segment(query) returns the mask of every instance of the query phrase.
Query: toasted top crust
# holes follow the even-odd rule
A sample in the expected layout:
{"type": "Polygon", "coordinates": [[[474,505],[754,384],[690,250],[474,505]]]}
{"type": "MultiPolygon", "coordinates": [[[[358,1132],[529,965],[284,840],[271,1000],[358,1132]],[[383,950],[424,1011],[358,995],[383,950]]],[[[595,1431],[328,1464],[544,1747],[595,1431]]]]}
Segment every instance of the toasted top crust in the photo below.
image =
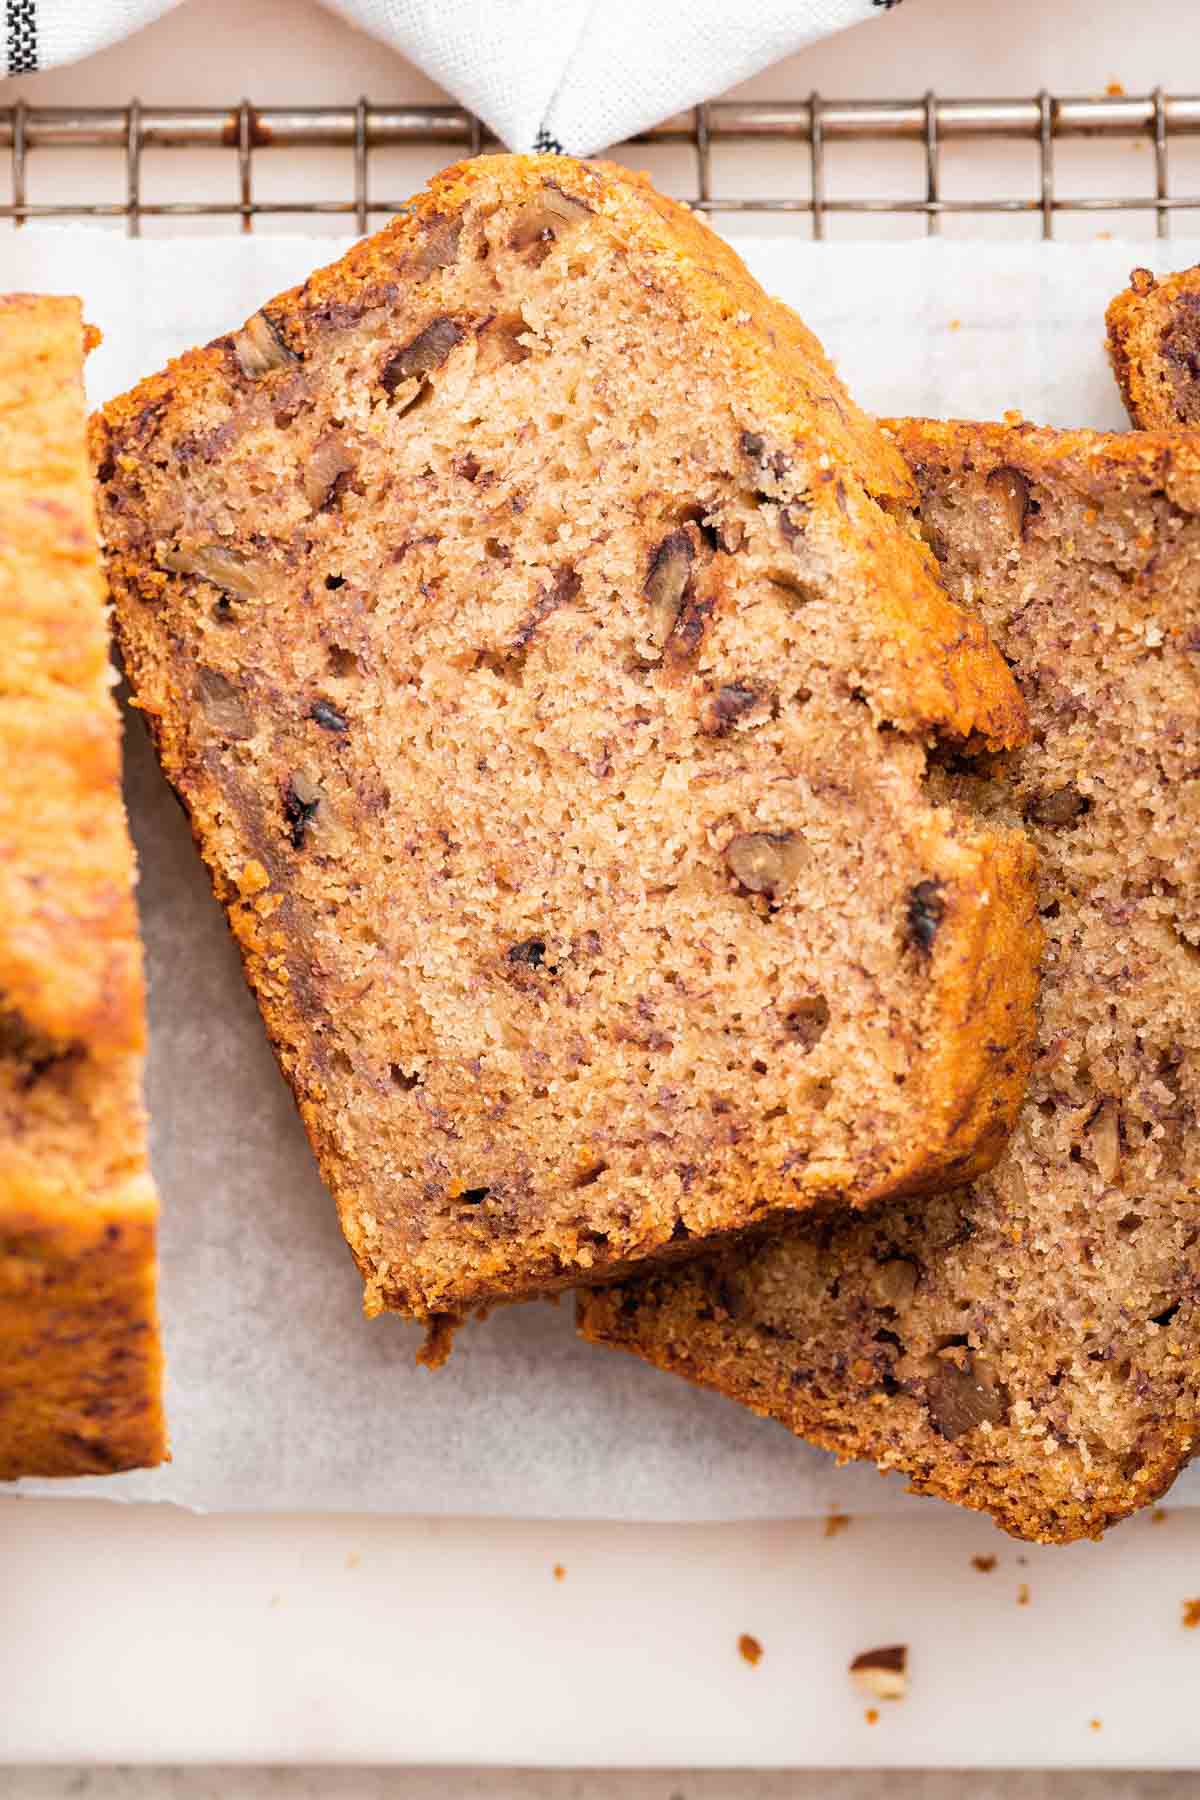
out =
{"type": "Polygon", "coordinates": [[[1131,422],[1142,431],[1200,427],[1200,267],[1157,279],[1144,267],[1132,271],[1129,288],[1112,299],[1106,313],[1108,354],[1131,422]]]}

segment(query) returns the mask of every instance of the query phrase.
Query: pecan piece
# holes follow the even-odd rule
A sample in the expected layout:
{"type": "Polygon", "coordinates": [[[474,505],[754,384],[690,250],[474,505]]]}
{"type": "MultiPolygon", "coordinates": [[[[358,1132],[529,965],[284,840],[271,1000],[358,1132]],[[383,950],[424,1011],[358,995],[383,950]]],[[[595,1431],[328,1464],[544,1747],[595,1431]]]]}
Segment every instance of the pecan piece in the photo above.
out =
{"type": "Polygon", "coordinates": [[[926,1403],[933,1426],[944,1439],[953,1441],[985,1423],[1002,1424],[1008,1414],[1005,1400],[988,1364],[982,1358],[967,1356],[963,1367],[950,1360],[940,1360],[926,1384],[926,1403]]]}
{"type": "Polygon", "coordinates": [[[219,671],[208,667],[198,669],[196,689],[202,712],[208,724],[219,737],[238,740],[250,738],[254,733],[253,721],[239,690],[229,678],[219,671]]]}
{"type": "Polygon", "coordinates": [[[664,646],[675,627],[691,575],[694,552],[691,536],[686,529],[679,529],[666,536],[652,554],[643,591],[649,606],[650,623],[649,635],[660,648],[664,646]]]}
{"type": "Polygon", "coordinates": [[[1029,483],[1017,469],[1003,465],[992,470],[985,481],[986,492],[992,497],[1013,534],[1022,537],[1030,507],[1029,483]]]}
{"type": "Polygon", "coordinates": [[[757,832],[738,834],[726,844],[724,854],[726,865],[743,888],[773,898],[794,883],[806,860],[806,848],[802,838],[794,833],[757,832]]]}
{"type": "Polygon", "coordinates": [[[586,203],[567,193],[554,183],[545,182],[541,199],[523,210],[510,232],[509,243],[514,250],[521,251],[537,246],[543,246],[543,254],[559,236],[582,223],[593,211],[586,203]]]}
{"type": "Polygon", "coordinates": [[[164,552],[159,559],[162,567],[173,573],[196,575],[235,597],[245,599],[253,597],[257,589],[256,571],[242,552],[217,542],[188,549],[181,548],[164,552]]]}
{"type": "Polygon", "coordinates": [[[425,376],[442,365],[456,346],[464,340],[464,331],[457,321],[447,315],[435,319],[411,340],[393,353],[383,367],[379,381],[390,397],[404,381],[425,376]]]}
{"type": "Polygon", "coordinates": [[[404,260],[403,267],[404,274],[418,282],[423,281],[436,271],[451,266],[457,258],[463,221],[434,213],[428,220],[422,238],[404,260]]]}
{"type": "Polygon", "coordinates": [[[284,341],[278,328],[265,312],[259,311],[247,323],[243,329],[234,335],[232,343],[233,353],[243,374],[250,379],[257,379],[273,370],[285,368],[295,364],[300,360],[284,341]]]}
{"type": "Polygon", "coordinates": [[[303,484],[306,498],[315,513],[329,509],[340,495],[356,465],[356,459],[348,448],[341,433],[334,431],[327,434],[316,443],[304,467],[303,484]]]}

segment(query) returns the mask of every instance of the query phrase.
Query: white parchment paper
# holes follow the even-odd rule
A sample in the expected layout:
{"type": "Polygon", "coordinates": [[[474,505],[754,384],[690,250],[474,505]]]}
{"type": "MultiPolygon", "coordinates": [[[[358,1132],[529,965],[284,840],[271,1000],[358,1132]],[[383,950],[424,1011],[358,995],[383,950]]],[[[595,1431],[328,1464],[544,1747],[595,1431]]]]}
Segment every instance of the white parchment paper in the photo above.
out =
{"type": "MultiPolygon", "coordinates": [[[[664,1520],[707,1520],[920,1506],[866,1467],[837,1470],[829,1459],[731,1404],[573,1337],[571,1299],[507,1308],[461,1332],[450,1364],[435,1374],[415,1366],[418,1329],[395,1318],[362,1319],[359,1282],[187,830],[134,717],[127,728],[127,794],[142,866],[140,898],[150,977],[152,1157],[163,1197],[161,1298],[167,1345],[173,1462],[163,1469],[102,1480],[22,1484],[23,1491],[166,1500],[207,1509],[260,1508],[664,1520]]],[[[1103,355],[1102,311],[1137,262],[1155,267],[1152,245],[807,244],[738,241],[758,278],[797,307],[825,343],[859,400],[879,412],[989,418],[1017,408],[1038,422],[1121,429],[1126,422],[1103,355]]],[[[276,236],[128,241],[98,229],[30,229],[0,237],[0,289],[79,293],[105,339],[87,374],[95,403],[122,390],[181,350],[219,334],[338,251],[329,241],[276,236]]],[[[1200,261],[1200,244],[1173,244],[1167,268],[1200,261]]],[[[1175,1502],[1200,1499],[1200,1470],[1177,1485],[1175,1502]]]]}

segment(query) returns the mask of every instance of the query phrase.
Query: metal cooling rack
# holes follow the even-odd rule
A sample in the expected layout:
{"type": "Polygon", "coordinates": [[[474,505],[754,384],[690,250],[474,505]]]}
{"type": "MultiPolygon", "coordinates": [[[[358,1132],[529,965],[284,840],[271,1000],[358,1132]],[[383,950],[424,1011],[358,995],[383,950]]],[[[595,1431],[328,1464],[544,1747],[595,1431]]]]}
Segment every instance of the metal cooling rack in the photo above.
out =
{"type": "MultiPolygon", "coordinates": [[[[792,214],[809,219],[812,237],[822,238],[831,214],[914,214],[924,216],[926,234],[937,235],[948,214],[1025,214],[1040,222],[1041,237],[1054,237],[1056,219],[1064,213],[1153,212],[1157,236],[1168,237],[1173,211],[1200,208],[1200,195],[1171,194],[1169,174],[1171,140],[1200,134],[1200,96],[1174,96],[1158,90],[1148,95],[1065,98],[1044,93],[1022,100],[943,99],[931,93],[919,100],[829,101],[814,93],[807,101],[768,103],[718,101],[672,118],[631,142],[635,145],[691,144],[695,159],[695,188],[679,196],[706,213],[792,214]],[[1063,197],[1055,191],[1055,149],[1062,140],[1097,137],[1146,139],[1153,149],[1153,192],[1120,196],[1063,197]],[[1003,139],[1036,145],[1037,191],[1022,196],[951,199],[941,193],[941,149],[946,143],[966,139],[1003,139]],[[840,198],[829,192],[826,149],[840,140],[888,145],[914,141],[924,147],[924,190],[910,198],[840,198]],[[732,143],[777,144],[803,151],[807,194],[776,198],[722,194],[715,168],[717,147],[732,143]]],[[[354,106],[307,108],[259,107],[246,100],[230,108],[163,109],[133,102],[123,107],[31,107],[22,102],[0,110],[0,150],[11,154],[11,199],[0,211],[17,226],[34,218],[122,218],[134,237],[145,218],[237,216],[246,232],[264,215],[342,215],[361,234],[375,216],[397,212],[404,202],[372,191],[371,152],[387,147],[442,146],[471,155],[497,146],[476,117],[454,106],[385,106],[360,99],[354,106]],[[255,160],[279,150],[317,147],[353,151],[353,193],[346,200],[266,200],[254,197],[255,160]],[[27,199],[29,168],[34,155],[80,149],[115,150],[124,160],[124,200],[36,204],[27,199]],[[223,150],[236,161],[238,197],[233,200],[152,202],[143,198],[142,157],[149,150],[223,150]]]]}

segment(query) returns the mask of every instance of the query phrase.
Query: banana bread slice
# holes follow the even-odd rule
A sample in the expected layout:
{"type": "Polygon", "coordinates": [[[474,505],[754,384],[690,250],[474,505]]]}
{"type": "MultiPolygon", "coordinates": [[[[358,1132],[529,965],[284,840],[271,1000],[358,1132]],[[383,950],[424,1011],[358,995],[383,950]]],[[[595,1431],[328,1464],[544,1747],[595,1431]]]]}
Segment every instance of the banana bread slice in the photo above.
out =
{"type": "Polygon", "coordinates": [[[447,170],[396,223],[223,337],[113,402],[93,424],[103,532],[128,675],[193,825],[366,1283],[366,1305],[431,1318],[616,1272],[779,1212],[916,1190],[995,1160],[1024,1088],[1037,940],[1028,842],[927,786],[936,742],[1012,744],[1026,728],[1016,686],[979,624],[947,600],[912,515],[915,494],[903,460],[847,398],[814,340],[705,225],[625,171],[553,158],[495,156],[447,170]]]}
{"type": "Polygon", "coordinates": [[[0,1477],[91,1474],[156,1463],[165,1455],[155,1297],[155,1195],[148,1169],[141,1082],[145,1029],[140,946],[133,898],[134,863],[120,791],[120,723],[112,694],[108,630],[85,427],[82,375],[85,334],[77,299],[0,296],[0,822],[0,1477]]]}
{"type": "Polygon", "coordinates": [[[1149,431],[1200,427],[1200,266],[1159,279],[1143,267],[1132,271],[1129,287],[1111,301],[1106,313],[1108,355],[1133,426],[1149,431]]]}
{"type": "Polygon", "coordinates": [[[1000,1165],[971,1188],[881,1208],[868,1219],[794,1230],[671,1273],[580,1297],[582,1331],[736,1398],[844,1457],[865,1457],[910,1476],[913,1488],[989,1512],[1012,1534],[1060,1542],[1092,1534],[1162,1492],[1194,1450],[1200,1407],[1200,440],[905,421],[893,429],[922,490],[922,512],[951,592],[978,608],[1014,667],[1030,708],[1033,744],[1008,762],[1006,791],[1039,843],[1046,935],[1039,1051],[1023,1117],[1000,1165]]]}

